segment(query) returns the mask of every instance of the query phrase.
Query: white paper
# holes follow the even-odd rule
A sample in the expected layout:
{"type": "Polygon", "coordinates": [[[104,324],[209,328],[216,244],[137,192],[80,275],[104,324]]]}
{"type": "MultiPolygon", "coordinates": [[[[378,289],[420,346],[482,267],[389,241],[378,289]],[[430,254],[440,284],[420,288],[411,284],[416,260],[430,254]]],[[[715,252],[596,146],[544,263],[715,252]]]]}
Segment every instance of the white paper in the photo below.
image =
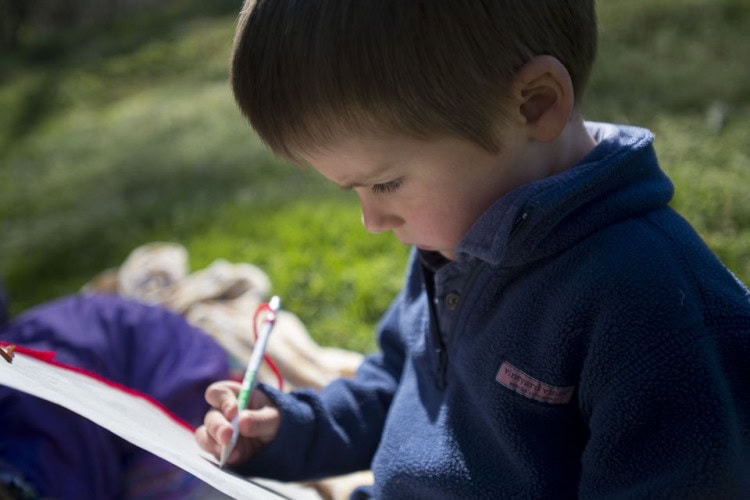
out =
{"type": "Polygon", "coordinates": [[[60,405],[92,421],[128,441],[172,463],[233,498],[255,498],[259,499],[298,498],[305,495],[300,487],[275,483],[272,490],[219,468],[217,460],[198,446],[192,432],[176,422],[158,406],[146,399],[117,389],[89,376],[44,362],[23,354],[16,353],[11,364],[0,358],[0,384],[25,392],[60,405]]]}

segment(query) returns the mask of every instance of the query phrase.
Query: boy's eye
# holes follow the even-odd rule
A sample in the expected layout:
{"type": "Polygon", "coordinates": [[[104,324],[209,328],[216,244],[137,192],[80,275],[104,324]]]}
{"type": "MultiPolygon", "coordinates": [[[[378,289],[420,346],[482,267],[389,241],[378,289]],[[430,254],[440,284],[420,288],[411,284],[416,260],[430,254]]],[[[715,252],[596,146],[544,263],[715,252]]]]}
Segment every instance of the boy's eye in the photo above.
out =
{"type": "Polygon", "coordinates": [[[392,192],[396,190],[400,187],[402,183],[402,179],[399,178],[385,183],[374,184],[371,188],[372,193],[379,193],[392,192]]]}

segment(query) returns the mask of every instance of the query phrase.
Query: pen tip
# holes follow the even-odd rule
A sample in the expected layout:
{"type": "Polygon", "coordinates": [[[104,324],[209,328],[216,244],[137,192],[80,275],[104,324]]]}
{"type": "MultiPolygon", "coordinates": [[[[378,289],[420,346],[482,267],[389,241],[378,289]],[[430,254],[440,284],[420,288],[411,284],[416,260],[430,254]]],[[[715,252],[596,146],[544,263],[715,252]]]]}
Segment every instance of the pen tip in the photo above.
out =
{"type": "Polygon", "coordinates": [[[219,468],[222,469],[225,467],[229,454],[229,446],[224,446],[222,450],[219,462],[219,468]]]}

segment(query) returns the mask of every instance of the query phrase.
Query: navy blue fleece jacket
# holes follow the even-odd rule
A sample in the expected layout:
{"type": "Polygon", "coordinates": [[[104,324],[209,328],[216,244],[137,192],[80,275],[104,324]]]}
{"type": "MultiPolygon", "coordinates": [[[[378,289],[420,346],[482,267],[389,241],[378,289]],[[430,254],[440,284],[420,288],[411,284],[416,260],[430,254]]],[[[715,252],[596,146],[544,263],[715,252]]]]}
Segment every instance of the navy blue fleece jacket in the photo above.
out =
{"type": "Polygon", "coordinates": [[[277,439],[241,469],[248,474],[298,480],[372,468],[376,485],[356,493],[384,498],[750,498],[750,302],[748,291],[713,255],[687,223],[668,206],[674,189],[656,161],[652,135],[644,129],[589,123],[598,145],[575,166],[562,174],[520,187],[500,199],[474,224],[458,248],[456,261],[435,265],[434,256],[413,254],[403,289],[382,320],[378,335],[380,352],[368,357],[353,380],[338,380],[320,392],[303,390],[286,395],[264,387],[284,412],[277,439]]]}

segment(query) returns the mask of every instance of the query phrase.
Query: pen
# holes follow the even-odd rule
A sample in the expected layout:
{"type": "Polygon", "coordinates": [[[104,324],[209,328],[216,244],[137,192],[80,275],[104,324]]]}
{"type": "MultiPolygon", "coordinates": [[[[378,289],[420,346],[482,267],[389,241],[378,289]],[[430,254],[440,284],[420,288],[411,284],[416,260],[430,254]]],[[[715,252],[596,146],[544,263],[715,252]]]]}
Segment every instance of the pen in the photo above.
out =
{"type": "Polygon", "coordinates": [[[239,434],[239,415],[248,405],[255,383],[256,376],[264,355],[269,336],[274,326],[277,313],[280,307],[281,302],[279,296],[273,296],[268,303],[268,312],[263,321],[260,333],[255,344],[243,378],[241,388],[238,399],[238,411],[232,422],[233,430],[231,438],[227,444],[222,450],[220,461],[220,468],[223,468],[229,456],[236,444],[239,434]]]}

